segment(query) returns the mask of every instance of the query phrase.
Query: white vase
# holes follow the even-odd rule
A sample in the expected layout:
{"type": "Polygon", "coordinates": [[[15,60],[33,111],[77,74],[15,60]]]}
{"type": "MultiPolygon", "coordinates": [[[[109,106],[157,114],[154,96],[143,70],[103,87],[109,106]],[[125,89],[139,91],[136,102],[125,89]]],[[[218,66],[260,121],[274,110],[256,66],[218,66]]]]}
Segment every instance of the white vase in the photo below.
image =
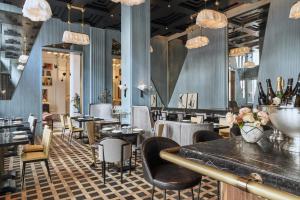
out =
{"type": "Polygon", "coordinates": [[[262,137],[264,133],[262,127],[257,127],[250,124],[244,124],[244,125],[241,129],[241,134],[244,140],[249,143],[255,143],[259,141],[262,137]]]}

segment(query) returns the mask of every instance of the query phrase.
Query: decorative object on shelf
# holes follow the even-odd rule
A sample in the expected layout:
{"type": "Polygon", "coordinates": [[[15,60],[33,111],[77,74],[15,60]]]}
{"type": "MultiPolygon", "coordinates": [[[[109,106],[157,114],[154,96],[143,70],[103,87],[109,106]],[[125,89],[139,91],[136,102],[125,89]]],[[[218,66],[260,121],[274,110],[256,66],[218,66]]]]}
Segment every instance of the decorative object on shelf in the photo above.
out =
{"type": "Polygon", "coordinates": [[[23,71],[25,67],[23,64],[19,64],[17,67],[17,68],[19,71],[23,71]]]}
{"type": "Polygon", "coordinates": [[[46,21],[52,17],[52,13],[51,8],[49,4],[46,0],[26,0],[25,2],[22,10],[23,16],[28,18],[32,21],[46,21]]]}
{"type": "Polygon", "coordinates": [[[193,49],[203,47],[209,44],[209,39],[205,36],[200,36],[187,40],[186,44],[186,48],[191,49],[193,49]]]}
{"type": "MultiPolygon", "coordinates": [[[[205,2],[205,9],[202,10],[198,13],[196,21],[196,24],[201,27],[213,29],[218,29],[226,27],[228,24],[228,20],[225,14],[221,13],[221,12],[209,9],[206,9],[206,2],[209,0],[204,0],[205,2]]],[[[216,5],[219,6],[219,4],[216,5]]]]}
{"type": "Polygon", "coordinates": [[[278,107],[274,106],[264,106],[266,107],[261,108],[265,110],[269,113],[270,119],[270,120],[275,129],[276,129],[281,132],[288,137],[288,138],[282,147],[285,150],[293,152],[300,153],[300,139],[299,141],[300,135],[300,108],[296,108],[287,106],[282,106],[278,107]]]}
{"type": "Polygon", "coordinates": [[[153,94],[152,96],[151,94],[150,101],[150,106],[153,107],[157,107],[157,94],[153,94]]]}
{"type": "Polygon", "coordinates": [[[300,19],[300,1],[297,1],[291,8],[289,18],[292,19],[300,19]]]}
{"type": "Polygon", "coordinates": [[[254,62],[250,61],[246,61],[243,65],[244,68],[252,68],[256,67],[256,64],[254,62]]]}
{"type": "Polygon", "coordinates": [[[126,84],[122,85],[119,85],[120,90],[123,91],[124,91],[124,97],[126,97],[126,95],[128,87],[127,88],[126,84]]]}
{"type": "Polygon", "coordinates": [[[144,0],[111,0],[112,2],[119,3],[129,6],[133,6],[142,4],[146,1],[144,0]]]}
{"type": "Polygon", "coordinates": [[[198,105],[198,94],[196,93],[189,93],[187,96],[187,109],[197,109],[198,105]]]}
{"type": "Polygon", "coordinates": [[[238,115],[235,115],[231,113],[227,113],[226,118],[227,123],[228,123],[232,128],[233,124],[237,124],[240,128],[243,139],[247,142],[251,143],[255,143],[259,141],[262,138],[263,134],[263,128],[262,126],[267,124],[269,121],[269,116],[266,112],[262,111],[259,111],[255,109],[253,111],[249,108],[245,107],[246,108],[241,108],[238,115]]]}
{"type": "Polygon", "coordinates": [[[136,87],[140,90],[141,94],[140,92],[140,97],[143,98],[144,96],[144,92],[148,89],[152,87],[149,87],[143,83],[141,83],[136,87]]]}
{"type": "Polygon", "coordinates": [[[81,45],[88,45],[90,44],[90,40],[88,35],[84,33],[84,29],[83,31],[84,25],[84,15],[85,9],[80,7],[74,6],[73,6],[70,4],[67,5],[68,9],[68,31],[66,31],[64,32],[62,41],[66,43],[81,45]],[[70,26],[71,23],[70,16],[71,9],[80,10],[82,14],[82,24],[81,22],[82,33],[72,32],[70,26]]]}
{"type": "Polygon", "coordinates": [[[100,93],[100,95],[98,99],[99,99],[101,103],[108,103],[108,100],[111,99],[111,95],[109,90],[108,89],[104,89],[104,91],[100,93]]]}
{"type": "Polygon", "coordinates": [[[178,107],[177,105],[178,108],[182,108],[186,109],[187,108],[187,104],[188,94],[179,94],[178,103],[177,102],[178,107]]]}
{"type": "Polygon", "coordinates": [[[229,56],[235,57],[238,56],[243,56],[251,52],[249,51],[252,50],[248,47],[238,47],[240,48],[235,48],[230,50],[229,56]]]}
{"type": "Polygon", "coordinates": [[[72,100],[73,104],[73,107],[76,108],[78,113],[82,112],[81,111],[80,106],[80,97],[78,93],[75,93],[75,94],[72,100]]]}
{"type": "Polygon", "coordinates": [[[18,60],[19,63],[26,64],[28,60],[29,56],[24,54],[20,56],[18,60]]]}

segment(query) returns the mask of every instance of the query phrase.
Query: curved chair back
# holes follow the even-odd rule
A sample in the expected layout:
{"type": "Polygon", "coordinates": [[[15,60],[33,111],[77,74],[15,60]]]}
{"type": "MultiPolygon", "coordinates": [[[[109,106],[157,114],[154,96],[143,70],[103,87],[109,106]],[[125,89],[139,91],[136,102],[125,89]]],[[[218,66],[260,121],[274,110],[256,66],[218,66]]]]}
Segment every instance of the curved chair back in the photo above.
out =
{"type": "Polygon", "coordinates": [[[65,130],[66,126],[65,119],[65,115],[61,114],[60,116],[60,120],[62,128],[64,128],[65,130]]]}
{"type": "Polygon", "coordinates": [[[96,139],[95,136],[95,129],[94,122],[92,121],[88,122],[86,124],[87,133],[90,146],[91,145],[95,144],[96,139]]]}
{"type": "Polygon", "coordinates": [[[114,138],[104,138],[99,144],[99,157],[100,161],[109,162],[107,163],[112,163],[124,161],[130,159],[131,159],[132,148],[130,144],[123,140],[114,138]]]}
{"type": "Polygon", "coordinates": [[[160,151],[168,148],[179,147],[179,144],[178,144],[174,141],[168,138],[162,137],[153,137],[144,141],[143,145],[142,146],[142,161],[144,174],[144,178],[150,183],[152,183],[153,179],[153,172],[154,168],[167,162],[160,158],[160,154],[159,156],[160,151]]]}
{"type": "Polygon", "coordinates": [[[205,142],[219,139],[223,139],[222,138],[219,134],[212,131],[205,130],[201,130],[196,132],[193,134],[193,144],[199,143],[201,142],[205,142]]]}
{"type": "Polygon", "coordinates": [[[50,147],[52,139],[53,133],[49,128],[48,126],[45,126],[43,133],[43,140],[42,142],[44,146],[44,153],[45,153],[47,157],[49,157],[50,147]]]}
{"type": "Polygon", "coordinates": [[[73,131],[73,126],[71,117],[68,116],[67,118],[69,129],[72,133],[73,131]]]}

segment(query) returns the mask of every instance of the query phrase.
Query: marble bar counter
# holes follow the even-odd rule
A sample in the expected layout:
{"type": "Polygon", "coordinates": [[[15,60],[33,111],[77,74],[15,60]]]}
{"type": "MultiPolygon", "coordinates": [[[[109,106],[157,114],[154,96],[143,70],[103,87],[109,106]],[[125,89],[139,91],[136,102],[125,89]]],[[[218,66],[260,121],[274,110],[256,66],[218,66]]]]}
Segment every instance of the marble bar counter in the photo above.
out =
{"type": "Polygon", "coordinates": [[[248,177],[252,173],[256,173],[260,175],[264,184],[268,185],[281,190],[300,196],[300,154],[296,154],[285,151],[278,148],[265,137],[256,144],[247,143],[240,137],[235,138],[216,140],[214,141],[181,147],[179,154],[184,157],[199,160],[207,165],[244,177],[248,177]]]}

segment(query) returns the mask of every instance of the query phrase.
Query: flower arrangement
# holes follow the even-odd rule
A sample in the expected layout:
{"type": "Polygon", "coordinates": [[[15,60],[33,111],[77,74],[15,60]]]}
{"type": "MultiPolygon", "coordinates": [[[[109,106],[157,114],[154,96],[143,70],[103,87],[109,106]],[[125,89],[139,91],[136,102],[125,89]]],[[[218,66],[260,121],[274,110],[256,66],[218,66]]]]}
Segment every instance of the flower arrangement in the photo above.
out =
{"type": "Polygon", "coordinates": [[[246,108],[241,108],[238,115],[236,115],[232,113],[227,113],[226,118],[227,123],[232,127],[234,123],[235,124],[236,124],[242,129],[245,124],[250,125],[257,128],[263,126],[261,125],[265,125],[270,121],[269,116],[266,112],[260,111],[256,110],[258,109],[253,109],[253,112],[250,108],[244,107],[246,108]]]}
{"type": "Polygon", "coordinates": [[[79,113],[80,113],[80,97],[78,93],[75,93],[75,94],[72,100],[74,108],[76,108],[79,113]]]}

